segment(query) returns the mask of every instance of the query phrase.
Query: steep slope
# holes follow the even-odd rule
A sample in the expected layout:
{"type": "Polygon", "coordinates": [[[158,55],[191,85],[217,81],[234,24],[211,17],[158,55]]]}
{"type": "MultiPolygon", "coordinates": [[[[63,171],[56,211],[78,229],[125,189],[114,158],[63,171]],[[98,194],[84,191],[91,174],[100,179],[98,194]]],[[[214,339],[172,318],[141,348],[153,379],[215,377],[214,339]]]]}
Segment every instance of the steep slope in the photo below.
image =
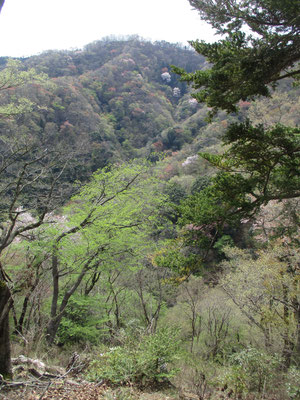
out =
{"type": "MultiPolygon", "coordinates": [[[[190,95],[191,89],[184,83],[180,82],[178,76],[171,72],[171,65],[182,67],[189,72],[207,67],[204,58],[189,49],[165,42],[150,43],[134,37],[125,40],[102,40],[86,46],[83,50],[65,51],[51,51],[22,60],[23,69],[33,67],[39,72],[44,72],[50,77],[47,83],[34,83],[25,87],[21,90],[10,90],[9,96],[26,97],[36,104],[33,111],[20,117],[13,121],[0,121],[1,133],[9,135],[18,131],[40,136],[46,135],[63,146],[77,147],[77,155],[72,167],[72,179],[85,179],[91,172],[111,162],[141,156],[156,159],[156,153],[163,151],[172,152],[181,150],[184,145],[191,145],[190,152],[195,153],[204,147],[216,145],[221,132],[226,128],[228,116],[220,113],[214,125],[208,126],[205,120],[207,109],[197,103],[190,95]]],[[[288,86],[282,89],[286,93],[285,103],[290,106],[284,110],[284,117],[298,114],[299,105],[295,103],[291,90],[288,86]]],[[[250,112],[253,117],[259,110],[265,108],[263,102],[258,101],[253,105],[246,103],[241,105],[245,117],[250,112]]],[[[269,104],[264,116],[276,109],[276,105],[269,104]]],[[[1,58],[0,65],[3,69],[6,60],[1,58]]],[[[229,120],[235,116],[229,116],[229,120]]]]}
{"type": "MultiPolygon", "coordinates": [[[[79,178],[96,169],[121,158],[130,158],[142,155],[147,156],[151,152],[164,149],[179,150],[185,142],[191,142],[199,126],[203,125],[203,113],[190,124],[184,124],[190,117],[195,115],[202,108],[189,97],[187,86],[179,81],[177,76],[170,72],[170,64],[177,64],[189,70],[203,67],[204,59],[187,49],[163,42],[153,44],[134,38],[123,41],[101,41],[90,44],[80,51],[52,51],[22,60],[24,68],[34,67],[38,72],[45,72],[50,78],[49,84],[34,83],[21,90],[12,90],[9,95],[27,97],[37,105],[32,113],[17,118],[12,129],[12,122],[1,122],[2,132],[22,129],[36,135],[53,135],[53,140],[60,141],[66,145],[75,144],[81,148],[81,154],[78,158],[77,173],[79,178]]],[[[6,60],[2,59],[0,63],[3,67],[6,60]]]]}

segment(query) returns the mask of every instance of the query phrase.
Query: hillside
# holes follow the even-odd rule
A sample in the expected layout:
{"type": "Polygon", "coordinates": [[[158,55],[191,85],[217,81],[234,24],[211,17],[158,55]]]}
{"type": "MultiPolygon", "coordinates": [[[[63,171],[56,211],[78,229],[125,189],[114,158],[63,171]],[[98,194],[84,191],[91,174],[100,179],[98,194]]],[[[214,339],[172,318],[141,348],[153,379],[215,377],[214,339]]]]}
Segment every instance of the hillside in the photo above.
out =
{"type": "Polygon", "coordinates": [[[7,390],[13,400],[28,395],[28,399],[65,397],[116,399],[209,399],[224,398],[293,400],[298,394],[300,341],[299,318],[299,134],[300,113],[299,88],[288,79],[282,80],[270,97],[238,101],[239,112],[228,114],[220,110],[210,122],[206,116],[211,108],[198,103],[191,95],[194,90],[172,73],[171,65],[205,74],[210,65],[192,50],[164,42],[150,43],[133,37],[125,40],[108,39],[93,43],[81,50],[48,52],[14,62],[0,58],[0,275],[1,341],[0,364],[3,381],[0,389],[7,390]]]}
{"type": "MultiPolygon", "coordinates": [[[[32,84],[10,95],[25,96],[38,105],[32,113],[18,118],[17,125],[23,129],[25,125],[31,133],[37,135],[50,135],[65,144],[75,143],[82,149],[78,163],[92,171],[104,166],[109,162],[141,156],[147,156],[158,149],[175,151],[180,149],[184,143],[190,143],[198,133],[199,127],[205,125],[204,119],[205,115],[198,104],[190,98],[186,84],[179,82],[178,77],[170,71],[170,64],[179,65],[189,70],[204,67],[204,59],[187,49],[163,42],[153,44],[135,39],[124,41],[99,41],[85,47],[82,51],[60,52],[51,51],[22,60],[22,69],[34,67],[37,71],[46,73],[51,81],[51,85],[32,84]]],[[[5,132],[5,122],[1,121],[1,130],[5,132]]]]}
{"type": "MultiPolygon", "coordinates": [[[[49,78],[44,83],[36,82],[20,89],[10,89],[9,93],[2,97],[2,102],[7,102],[11,98],[25,97],[35,104],[34,109],[12,121],[0,121],[2,134],[24,130],[40,138],[52,138],[53,142],[60,142],[62,147],[76,149],[76,159],[72,166],[71,180],[77,179],[84,180],[94,171],[112,162],[140,157],[144,157],[155,160],[158,152],[175,152],[191,144],[191,149],[186,151],[188,156],[208,147],[217,145],[220,136],[227,124],[225,120],[234,121],[235,117],[220,113],[213,124],[206,129],[207,108],[197,103],[191,96],[192,89],[170,70],[172,65],[184,68],[187,72],[206,68],[205,59],[189,49],[165,42],[150,43],[134,37],[127,40],[103,40],[87,45],[83,50],[65,51],[51,51],[21,60],[21,68],[26,70],[33,68],[39,73],[46,73],[49,78]]],[[[241,103],[242,115],[260,120],[262,113],[265,120],[280,122],[290,120],[294,125],[299,123],[299,106],[297,92],[288,82],[282,85],[283,95],[276,94],[275,100],[259,100],[252,104],[245,102],[241,103]]],[[[4,67],[7,59],[1,58],[0,65],[4,67]]]]}

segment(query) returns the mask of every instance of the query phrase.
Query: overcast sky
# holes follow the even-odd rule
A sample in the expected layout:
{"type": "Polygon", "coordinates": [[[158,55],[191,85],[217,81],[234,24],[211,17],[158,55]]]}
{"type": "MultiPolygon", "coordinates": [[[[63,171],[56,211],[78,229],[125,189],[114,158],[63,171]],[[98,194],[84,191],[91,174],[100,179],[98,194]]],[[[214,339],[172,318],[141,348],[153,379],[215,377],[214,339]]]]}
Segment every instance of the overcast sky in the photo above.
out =
{"type": "Polygon", "coordinates": [[[37,54],[50,49],[69,49],[80,48],[86,44],[110,35],[129,35],[136,34],[146,39],[155,40],[163,40],[175,43],[180,42],[186,44],[188,40],[199,39],[204,39],[209,41],[216,40],[210,27],[200,21],[197,11],[193,10],[187,0],[66,0],[6,0],[0,15],[0,56],[13,56],[17,57],[37,54]]]}

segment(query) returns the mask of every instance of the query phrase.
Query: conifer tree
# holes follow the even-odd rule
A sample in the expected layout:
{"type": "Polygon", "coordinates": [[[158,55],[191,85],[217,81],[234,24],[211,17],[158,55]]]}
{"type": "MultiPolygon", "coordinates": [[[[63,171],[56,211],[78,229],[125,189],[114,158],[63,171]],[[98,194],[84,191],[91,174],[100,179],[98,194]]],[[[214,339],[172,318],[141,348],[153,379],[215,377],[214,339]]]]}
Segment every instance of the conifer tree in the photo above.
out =
{"type": "Polygon", "coordinates": [[[209,69],[195,71],[194,73],[186,73],[182,68],[174,68],[175,72],[181,75],[182,80],[192,83],[197,92],[192,95],[200,102],[205,102],[208,106],[213,108],[213,114],[219,109],[224,109],[231,113],[237,111],[237,104],[240,100],[253,99],[255,95],[270,96],[270,87],[275,87],[278,82],[287,77],[299,79],[300,75],[299,61],[300,57],[300,4],[298,0],[239,0],[189,0],[191,5],[199,11],[200,17],[216,29],[217,33],[226,37],[212,44],[197,40],[189,42],[193,48],[200,54],[206,57],[211,66],[209,69]]]}

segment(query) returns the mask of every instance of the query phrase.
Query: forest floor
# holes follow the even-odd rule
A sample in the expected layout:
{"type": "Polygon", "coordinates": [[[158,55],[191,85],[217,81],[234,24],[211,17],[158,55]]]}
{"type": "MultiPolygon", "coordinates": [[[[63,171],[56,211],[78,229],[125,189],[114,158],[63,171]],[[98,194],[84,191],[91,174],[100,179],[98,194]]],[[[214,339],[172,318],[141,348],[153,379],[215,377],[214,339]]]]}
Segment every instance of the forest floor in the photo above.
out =
{"type": "Polygon", "coordinates": [[[13,381],[0,380],[0,400],[179,400],[181,397],[177,388],[170,383],[162,384],[159,386],[143,388],[143,391],[137,387],[129,385],[114,387],[107,385],[105,381],[95,382],[87,382],[84,370],[89,363],[88,358],[82,358],[75,352],[68,361],[67,368],[47,365],[38,359],[34,359],[21,355],[12,359],[13,371],[13,381]]]}
{"type": "Polygon", "coordinates": [[[30,385],[17,388],[4,389],[0,390],[0,400],[179,400],[181,396],[173,390],[153,391],[154,390],[141,391],[135,388],[130,387],[112,388],[102,385],[100,386],[94,383],[90,383],[86,382],[78,383],[71,381],[60,382],[58,381],[53,381],[49,387],[43,387],[39,386],[35,387],[30,385]]]}
{"type": "MultiPolygon", "coordinates": [[[[82,361],[75,351],[70,359],[67,368],[46,365],[41,361],[37,359],[32,359],[22,355],[17,358],[12,359],[14,380],[12,381],[0,380],[0,400],[196,400],[203,399],[225,400],[231,398],[231,394],[226,395],[222,389],[213,393],[205,387],[198,387],[199,391],[190,391],[189,386],[176,382],[180,385],[174,384],[169,381],[162,382],[154,385],[141,388],[132,385],[112,386],[102,379],[100,382],[90,382],[86,380],[85,369],[89,362],[82,357],[82,361]]],[[[254,400],[256,397],[249,397],[249,400],[254,400]]]]}

